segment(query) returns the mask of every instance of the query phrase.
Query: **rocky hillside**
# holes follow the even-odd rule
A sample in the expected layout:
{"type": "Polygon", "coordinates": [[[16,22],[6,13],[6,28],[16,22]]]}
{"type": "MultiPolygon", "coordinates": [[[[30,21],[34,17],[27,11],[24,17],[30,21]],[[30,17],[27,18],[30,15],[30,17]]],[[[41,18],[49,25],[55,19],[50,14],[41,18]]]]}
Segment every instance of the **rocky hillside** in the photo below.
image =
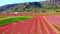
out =
{"type": "Polygon", "coordinates": [[[31,10],[32,12],[32,8],[41,8],[41,3],[39,2],[29,2],[25,3],[21,3],[15,4],[11,4],[0,7],[0,12],[5,12],[3,11],[7,12],[11,12],[12,10],[12,12],[19,11],[17,12],[23,11],[27,11],[31,10]]]}
{"type": "Polygon", "coordinates": [[[60,0],[49,0],[48,2],[49,4],[53,4],[60,5],[60,0]]]}
{"type": "Polygon", "coordinates": [[[46,12],[46,11],[58,11],[59,12],[60,11],[60,5],[59,4],[60,4],[60,0],[41,1],[41,2],[26,2],[27,3],[9,4],[9,5],[2,6],[0,7],[0,13],[2,13],[3,12],[4,13],[5,12],[5,13],[10,13],[10,12],[13,13],[13,12],[40,12],[41,11],[41,12],[46,12]],[[59,11],[58,10],[59,10],[59,11]]]}

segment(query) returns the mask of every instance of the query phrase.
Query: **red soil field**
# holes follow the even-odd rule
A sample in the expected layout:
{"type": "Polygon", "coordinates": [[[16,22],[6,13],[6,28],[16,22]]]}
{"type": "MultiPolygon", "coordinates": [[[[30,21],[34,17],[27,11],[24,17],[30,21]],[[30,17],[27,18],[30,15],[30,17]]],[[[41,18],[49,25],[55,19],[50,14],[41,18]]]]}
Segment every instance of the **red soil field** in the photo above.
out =
{"type": "Polygon", "coordinates": [[[54,25],[60,32],[60,16],[46,16],[46,18],[52,25],[53,23],[53,27],[54,25]]]}
{"type": "Polygon", "coordinates": [[[59,18],[60,16],[59,17],[51,16],[35,16],[35,17],[27,20],[21,21],[19,21],[16,23],[5,25],[7,26],[0,27],[0,34],[60,34],[60,24],[59,24],[60,21],[59,21],[60,20],[59,18]],[[57,21],[58,19],[59,22],[58,22],[57,21]],[[54,21],[55,19],[56,21],[54,21]]]}

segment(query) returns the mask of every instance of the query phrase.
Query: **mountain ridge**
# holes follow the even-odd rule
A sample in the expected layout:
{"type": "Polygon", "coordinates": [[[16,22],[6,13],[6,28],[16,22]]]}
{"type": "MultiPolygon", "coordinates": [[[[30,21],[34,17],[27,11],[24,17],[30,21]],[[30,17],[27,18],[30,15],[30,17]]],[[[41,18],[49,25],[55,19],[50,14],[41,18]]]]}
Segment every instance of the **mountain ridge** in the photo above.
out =
{"type": "MultiPolygon", "coordinates": [[[[39,2],[29,2],[23,3],[11,4],[0,7],[0,13],[3,12],[8,12],[6,13],[11,12],[23,12],[27,11],[25,12],[33,11],[37,12],[38,11],[42,11],[40,10],[44,11],[43,10],[45,11],[46,9],[50,10],[48,9],[54,9],[52,10],[59,8],[60,6],[58,8],[59,3],[58,5],[52,3],[52,5],[50,1],[41,1],[39,2]]],[[[56,0],[54,0],[54,1],[55,1],[56,0]]],[[[52,2],[53,2],[53,1],[52,0],[52,2]]],[[[56,3],[57,3],[57,2],[56,1],[56,3]]]]}
{"type": "Polygon", "coordinates": [[[0,7],[0,12],[5,10],[8,9],[15,7],[20,7],[25,8],[23,7],[28,8],[29,7],[30,8],[32,6],[37,7],[41,7],[41,3],[39,2],[29,2],[25,3],[21,3],[15,4],[11,4],[0,7]]]}

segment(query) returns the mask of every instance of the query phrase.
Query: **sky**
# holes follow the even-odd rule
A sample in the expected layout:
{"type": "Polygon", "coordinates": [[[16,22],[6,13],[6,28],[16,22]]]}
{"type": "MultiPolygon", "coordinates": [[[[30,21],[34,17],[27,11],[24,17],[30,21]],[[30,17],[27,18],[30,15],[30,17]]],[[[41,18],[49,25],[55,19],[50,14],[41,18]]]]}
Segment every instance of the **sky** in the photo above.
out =
{"type": "Polygon", "coordinates": [[[6,5],[9,4],[21,3],[30,2],[35,2],[42,1],[46,1],[44,0],[0,0],[0,6],[6,5]]]}

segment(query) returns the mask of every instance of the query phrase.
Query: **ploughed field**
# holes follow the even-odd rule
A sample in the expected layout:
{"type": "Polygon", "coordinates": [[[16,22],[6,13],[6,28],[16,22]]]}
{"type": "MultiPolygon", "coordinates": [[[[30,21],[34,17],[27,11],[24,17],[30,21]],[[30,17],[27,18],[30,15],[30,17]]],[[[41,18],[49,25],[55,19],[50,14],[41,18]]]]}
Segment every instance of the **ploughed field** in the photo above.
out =
{"type": "MultiPolygon", "coordinates": [[[[11,18],[8,18],[8,19],[3,19],[3,20],[0,20],[0,34],[60,34],[60,15],[50,15],[48,16],[47,14],[46,16],[42,16],[42,15],[34,15],[33,17],[32,14],[30,15],[28,13],[27,15],[24,15],[25,14],[16,16],[16,15],[11,18]],[[29,15],[29,16],[28,15],[29,15]]],[[[8,16],[10,16],[9,14],[8,16]]]]}

